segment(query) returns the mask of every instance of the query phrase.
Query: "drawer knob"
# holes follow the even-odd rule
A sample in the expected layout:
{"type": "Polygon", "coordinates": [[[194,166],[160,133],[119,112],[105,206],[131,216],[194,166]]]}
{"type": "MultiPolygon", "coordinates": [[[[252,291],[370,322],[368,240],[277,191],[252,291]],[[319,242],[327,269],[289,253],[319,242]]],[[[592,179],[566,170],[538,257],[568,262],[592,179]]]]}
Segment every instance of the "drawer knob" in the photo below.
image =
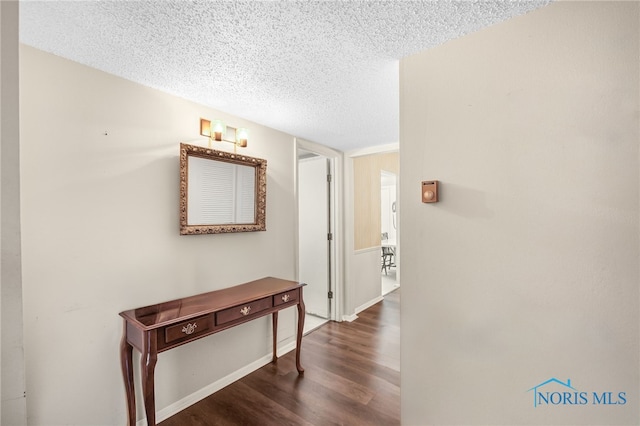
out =
{"type": "Polygon", "coordinates": [[[284,302],[288,302],[290,299],[291,298],[289,294],[286,294],[282,296],[282,301],[284,302]]]}
{"type": "Polygon", "coordinates": [[[245,316],[249,314],[251,309],[251,306],[244,306],[240,311],[242,314],[243,315],[245,316]]]}
{"type": "Polygon", "coordinates": [[[192,323],[194,324],[188,323],[187,325],[182,328],[182,332],[188,335],[189,335],[195,332],[195,330],[197,327],[197,323],[192,323]]]}

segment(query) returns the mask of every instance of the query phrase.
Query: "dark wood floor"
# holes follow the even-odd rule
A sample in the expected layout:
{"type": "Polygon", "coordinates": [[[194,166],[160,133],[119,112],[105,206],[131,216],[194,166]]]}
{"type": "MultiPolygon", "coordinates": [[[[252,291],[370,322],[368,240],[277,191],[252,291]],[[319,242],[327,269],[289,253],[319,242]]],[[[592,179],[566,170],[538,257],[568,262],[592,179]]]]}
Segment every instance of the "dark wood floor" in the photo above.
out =
{"type": "Polygon", "coordinates": [[[400,364],[399,289],[385,297],[385,300],[358,314],[359,318],[351,323],[328,323],[305,336],[302,342],[302,364],[305,369],[304,375],[299,376],[295,367],[295,350],[283,356],[276,363],[267,365],[164,421],[160,426],[233,425],[279,426],[286,425],[385,425],[400,425],[400,364]]]}

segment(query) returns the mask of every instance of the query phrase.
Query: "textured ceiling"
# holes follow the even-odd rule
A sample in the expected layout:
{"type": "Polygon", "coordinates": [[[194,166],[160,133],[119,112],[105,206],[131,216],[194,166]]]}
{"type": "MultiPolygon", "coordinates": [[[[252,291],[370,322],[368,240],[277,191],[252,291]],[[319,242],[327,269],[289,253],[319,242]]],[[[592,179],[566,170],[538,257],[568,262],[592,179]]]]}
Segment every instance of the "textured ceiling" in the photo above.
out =
{"type": "Polygon", "coordinates": [[[107,72],[327,146],[347,150],[398,142],[399,110],[398,59],[545,5],[548,1],[161,1],[42,1],[22,0],[20,4],[20,38],[23,43],[107,72]]]}

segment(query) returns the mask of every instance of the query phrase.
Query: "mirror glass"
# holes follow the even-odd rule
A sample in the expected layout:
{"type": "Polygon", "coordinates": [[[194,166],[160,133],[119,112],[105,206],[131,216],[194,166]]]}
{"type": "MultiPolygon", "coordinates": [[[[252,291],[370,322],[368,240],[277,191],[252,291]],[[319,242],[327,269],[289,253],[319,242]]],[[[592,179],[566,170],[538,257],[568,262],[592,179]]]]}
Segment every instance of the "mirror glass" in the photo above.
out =
{"type": "Polygon", "coordinates": [[[256,231],[266,230],[265,222],[266,198],[266,160],[234,153],[230,153],[181,143],[180,166],[181,183],[180,194],[180,231],[182,235],[256,231]]]}

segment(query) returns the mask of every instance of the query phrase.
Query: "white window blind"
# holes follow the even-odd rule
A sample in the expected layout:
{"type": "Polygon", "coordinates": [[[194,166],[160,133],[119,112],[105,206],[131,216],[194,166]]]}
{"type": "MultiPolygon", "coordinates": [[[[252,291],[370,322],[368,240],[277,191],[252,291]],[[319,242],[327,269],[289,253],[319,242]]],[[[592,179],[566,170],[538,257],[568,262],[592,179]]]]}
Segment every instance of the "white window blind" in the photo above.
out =
{"type": "Polygon", "coordinates": [[[246,166],[195,157],[189,157],[188,169],[189,189],[189,197],[187,203],[188,224],[243,224],[255,222],[255,167],[246,166]]]}

